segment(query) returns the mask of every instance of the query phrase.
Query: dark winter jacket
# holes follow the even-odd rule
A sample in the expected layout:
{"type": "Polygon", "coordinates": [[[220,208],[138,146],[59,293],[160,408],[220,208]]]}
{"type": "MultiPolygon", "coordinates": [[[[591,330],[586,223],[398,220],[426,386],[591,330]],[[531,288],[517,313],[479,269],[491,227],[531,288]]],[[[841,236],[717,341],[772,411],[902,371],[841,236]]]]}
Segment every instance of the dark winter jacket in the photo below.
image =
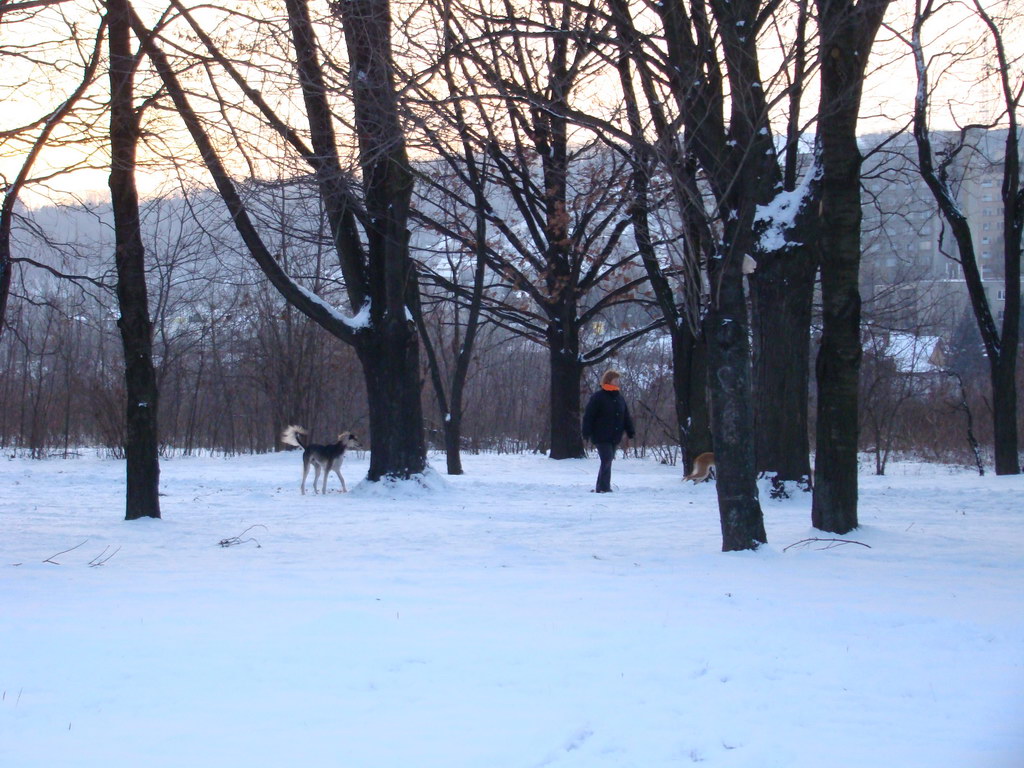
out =
{"type": "Polygon", "coordinates": [[[610,391],[602,388],[593,394],[587,404],[583,417],[582,434],[585,439],[595,443],[607,443],[618,444],[621,440],[624,432],[632,439],[635,434],[633,423],[625,399],[618,390],[610,391]]]}

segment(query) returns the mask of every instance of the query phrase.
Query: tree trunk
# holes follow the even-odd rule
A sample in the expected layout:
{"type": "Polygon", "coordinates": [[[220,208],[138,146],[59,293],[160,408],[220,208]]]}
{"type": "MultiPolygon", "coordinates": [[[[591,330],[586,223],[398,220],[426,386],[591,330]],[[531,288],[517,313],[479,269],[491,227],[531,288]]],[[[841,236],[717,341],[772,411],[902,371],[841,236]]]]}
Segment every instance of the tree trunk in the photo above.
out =
{"type": "MultiPolygon", "coordinates": [[[[368,255],[366,272],[372,298],[370,334],[357,344],[368,389],[372,452],[368,480],[377,481],[384,476],[407,478],[426,469],[426,449],[422,412],[418,333],[411,313],[418,312],[419,288],[415,265],[410,255],[408,223],[413,182],[399,110],[391,45],[391,3],[378,0],[351,0],[340,5],[351,69],[350,78],[367,216],[365,227],[368,255]]],[[[332,161],[332,173],[338,173],[337,161],[332,161]]],[[[333,230],[339,233],[345,228],[338,223],[333,230]]],[[[331,152],[338,151],[332,140],[331,152]]]]}
{"type": "Polygon", "coordinates": [[[578,354],[578,341],[570,329],[568,333],[553,323],[549,331],[550,389],[550,448],[549,457],[553,459],[585,458],[586,454],[581,431],[581,417],[580,396],[583,367],[578,354]]]}
{"type": "Polygon", "coordinates": [[[715,338],[709,344],[709,368],[718,385],[710,388],[712,424],[716,457],[716,483],[723,541],[721,550],[730,551],[754,549],[767,541],[754,473],[753,418],[749,408],[750,398],[749,352],[744,323],[720,311],[710,311],[705,322],[707,333],[715,338]]]}
{"type": "Polygon", "coordinates": [[[767,540],[756,482],[753,415],[752,410],[750,353],[742,272],[738,257],[718,259],[719,264],[712,274],[713,300],[704,321],[708,350],[709,390],[713,439],[716,457],[716,482],[723,539],[722,551],[755,549],[767,540]]]}
{"type": "Polygon", "coordinates": [[[580,359],[576,307],[562,299],[556,299],[557,319],[550,321],[547,335],[550,366],[550,448],[549,457],[553,459],[586,458],[586,453],[581,431],[581,409],[580,402],[582,378],[584,367],[580,359]]]}
{"type": "Polygon", "coordinates": [[[793,73],[788,92],[789,109],[784,158],[777,183],[781,192],[790,196],[806,184],[800,206],[789,225],[784,227],[785,245],[756,254],[757,268],[749,277],[752,318],[753,374],[757,470],[772,477],[772,496],[785,496],[784,481],[794,481],[809,491],[811,476],[808,413],[808,387],[810,368],[810,329],[817,262],[817,234],[814,230],[819,189],[813,178],[800,181],[800,150],[803,130],[800,118],[807,77],[807,61],[812,51],[805,40],[809,13],[808,0],[798,0],[797,30],[792,50],[793,73]]]}
{"type": "Polygon", "coordinates": [[[839,534],[847,533],[858,526],[857,450],[858,446],[858,382],[861,351],[859,339],[860,301],[857,279],[859,253],[842,255],[837,249],[842,247],[835,237],[826,236],[822,275],[823,331],[816,366],[818,397],[814,491],[812,506],[812,523],[815,528],[839,534]]]}
{"type": "Polygon", "coordinates": [[[446,455],[446,469],[448,475],[460,475],[464,473],[461,461],[461,416],[454,413],[448,413],[444,425],[444,436],[446,455]]]}
{"type": "Polygon", "coordinates": [[[145,269],[145,254],[141,236],[137,190],[135,184],[136,147],[139,134],[138,116],[133,105],[133,85],[135,62],[130,45],[130,27],[128,3],[124,0],[109,0],[107,4],[110,54],[111,113],[110,136],[112,161],[109,182],[114,220],[117,292],[120,314],[118,321],[124,353],[127,403],[126,412],[126,520],[148,517],[160,518],[157,416],[158,396],[155,371],[152,361],[152,326],[149,316],[145,269]]]}
{"type": "Polygon", "coordinates": [[[418,347],[418,337],[413,323],[391,320],[357,348],[363,371],[368,398],[371,456],[368,478],[373,483],[387,477],[406,479],[415,474],[422,473],[426,466],[426,448],[423,428],[418,347]]]}
{"type": "Polygon", "coordinates": [[[857,527],[858,378],[861,358],[859,273],[861,212],[860,189],[861,157],[857,142],[857,126],[866,62],[890,0],[817,0],[821,42],[820,46],[821,88],[818,133],[822,190],[819,219],[823,318],[822,340],[817,360],[818,407],[812,524],[820,529],[842,535],[857,527]]]}
{"type": "Polygon", "coordinates": [[[858,526],[858,383],[861,354],[860,326],[861,304],[859,282],[861,206],[860,201],[860,156],[856,134],[860,89],[857,41],[848,24],[840,23],[831,32],[821,54],[822,84],[819,136],[822,172],[822,197],[820,213],[823,327],[816,367],[818,394],[814,497],[812,503],[812,525],[818,529],[843,535],[858,526]]]}
{"type": "Polygon", "coordinates": [[[0,338],[2,338],[6,322],[7,308],[12,280],[13,266],[10,242],[9,225],[6,225],[0,240],[0,338]]]}
{"type": "Polygon", "coordinates": [[[685,475],[692,471],[694,459],[702,453],[713,451],[713,447],[708,410],[707,385],[707,347],[702,338],[698,338],[688,327],[673,327],[672,332],[673,386],[680,445],[683,453],[682,460],[685,475]]]}
{"type": "Polygon", "coordinates": [[[774,474],[776,481],[809,482],[811,473],[809,456],[808,385],[810,370],[810,329],[816,264],[808,247],[758,260],[758,268],[750,277],[753,334],[753,377],[757,470],[774,474]]]}
{"type": "Polygon", "coordinates": [[[1016,371],[1017,356],[1015,349],[1004,348],[999,357],[991,362],[991,373],[994,421],[994,438],[995,470],[997,475],[1009,475],[1020,474],[1021,470],[1018,448],[1016,371]]]}

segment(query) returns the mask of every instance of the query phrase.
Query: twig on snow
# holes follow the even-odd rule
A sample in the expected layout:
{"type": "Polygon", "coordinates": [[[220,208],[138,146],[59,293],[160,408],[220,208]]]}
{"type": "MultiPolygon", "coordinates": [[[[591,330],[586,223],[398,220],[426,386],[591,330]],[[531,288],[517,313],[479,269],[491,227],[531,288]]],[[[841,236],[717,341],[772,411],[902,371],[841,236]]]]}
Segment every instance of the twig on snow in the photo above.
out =
{"type": "Polygon", "coordinates": [[[242,539],[246,534],[254,528],[262,528],[268,530],[266,526],[261,524],[256,524],[249,527],[237,536],[221,540],[217,543],[223,548],[234,546],[250,542],[254,542],[258,548],[261,548],[259,541],[253,537],[242,539]]]}
{"type": "Polygon", "coordinates": [[[816,549],[820,550],[825,550],[835,548],[847,544],[856,544],[870,549],[870,545],[858,541],[852,540],[833,538],[829,539],[823,538],[808,538],[793,543],[782,549],[783,553],[790,549],[801,545],[808,546],[812,543],[818,542],[827,543],[827,545],[816,549]]]}
{"type": "Polygon", "coordinates": [[[45,563],[49,563],[57,565],[62,565],[54,559],[59,556],[67,553],[79,548],[85,544],[90,540],[86,539],[78,545],[54,554],[42,561],[45,563]]]}
{"type": "Polygon", "coordinates": [[[89,567],[96,567],[103,566],[119,552],[121,547],[119,546],[108,555],[106,554],[110,548],[109,544],[102,552],[89,562],[89,567]]]}

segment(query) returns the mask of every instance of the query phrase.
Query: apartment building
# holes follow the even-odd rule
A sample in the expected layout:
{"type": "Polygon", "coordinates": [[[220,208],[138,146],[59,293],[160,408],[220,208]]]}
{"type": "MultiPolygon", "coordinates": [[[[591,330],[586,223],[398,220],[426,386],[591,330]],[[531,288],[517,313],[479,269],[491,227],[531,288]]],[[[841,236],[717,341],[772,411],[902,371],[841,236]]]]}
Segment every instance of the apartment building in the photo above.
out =
{"type": "MultiPolygon", "coordinates": [[[[911,136],[874,135],[863,138],[862,149],[865,155],[863,182],[863,252],[861,285],[866,315],[893,326],[947,335],[969,309],[967,289],[963,277],[957,245],[917,169],[917,147],[911,136]]],[[[977,130],[969,131],[966,143],[949,166],[949,176],[960,207],[970,223],[977,259],[990,305],[998,323],[1005,307],[1003,207],[1001,193],[1006,130],[977,130]]],[[[941,132],[932,137],[936,152],[950,152],[960,139],[959,132],[941,132]]]]}

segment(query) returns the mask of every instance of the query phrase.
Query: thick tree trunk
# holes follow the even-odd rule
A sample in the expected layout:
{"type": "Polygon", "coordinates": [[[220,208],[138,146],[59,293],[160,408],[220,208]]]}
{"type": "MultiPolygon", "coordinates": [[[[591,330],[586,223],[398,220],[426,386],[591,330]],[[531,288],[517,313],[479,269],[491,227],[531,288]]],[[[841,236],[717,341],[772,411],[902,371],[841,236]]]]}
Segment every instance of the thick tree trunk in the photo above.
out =
{"type": "Polygon", "coordinates": [[[812,506],[812,523],[815,528],[839,534],[847,533],[858,526],[858,491],[857,468],[858,428],[858,382],[861,351],[859,342],[860,298],[857,286],[857,263],[837,263],[841,257],[833,252],[826,260],[832,262],[822,276],[823,312],[823,332],[816,365],[818,396],[814,490],[812,506]]]}
{"type": "Polygon", "coordinates": [[[859,272],[861,211],[860,196],[860,156],[856,134],[859,91],[851,94],[850,69],[856,67],[855,37],[836,35],[830,41],[831,51],[822,54],[822,115],[819,136],[822,168],[821,237],[821,275],[823,318],[822,337],[816,365],[818,396],[814,494],[812,505],[812,524],[819,529],[841,535],[858,526],[858,382],[861,357],[859,272]]]}
{"type": "Polygon", "coordinates": [[[750,398],[749,350],[744,325],[728,315],[713,311],[708,313],[705,323],[708,334],[715,338],[709,344],[709,370],[719,384],[710,389],[712,424],[716,456],[716,481],[724,551],[755,549],[767,541],[754,473],[753,418],[749,408],[750,398]]]}
{"type": "Polygon", "coordinates": [[[550,373],[550,448],[549,457],[553,459],[585,458],[586,454],[581,431],[581,418],[580,395],[583,368],[577,352],[571,346],[567,350],[556,343],[549,345],[550,373]]]}
{"type": "Polygon", "coordinates": [[[823,130],[822,147],[825,171],[823,201],[822,272],[823,329],[816,367],[818,397],[814,491],[812,506],[812,524],[819,529],[839,534],[847,533],[858,526],[858,384],[861,355],[860,326],[861,302],[858,283],[860,254],[859,235],[861,212],[859,193],[860,155],[855,141],[855,116],[848,126],[845,141],[838,130],[823,130]]]}
{"type": "Polygon", "coordinates": [[[152,327],[149,316],[145,269],[145,254],[142,241],[135,176],[136,148],[139,131],[138,117],[133,104],[133,81],[135,62],[130,46],[130,21],[128,5],[124,0],[110,0],[107,4],[109,25],[111,108],[110,136],[112,160],[109,182],[114,220],[117,292],[120,314],[118,321],[124,353],[127,402],[126,413],[126,519],[130,520],[146,517],[160,518],[157,416],[158,396],[155,372],[152,361],[152,327]]]}
{"type": "Polygon", "coordinates": [[[858,380],[861,356],[859,275],[861,210],[860,189],[861,157],[857,142],[857,125],[866,63],[876,34],[891,0],[817,0],[821,42],[820,46],[821,88],[818,130],[822,187],[819,219],[823,321],[821,344],[817,360],[818,408],[812,525],[822,530],[843,534],[857,527],[858,380]]]}
{"type": "Polygon", "coordinates": [[[810,330],[816,262],[804,248],[762,259],[750,280],[752,319],[754,404],[757,466],[759,472],[772,473],[777,481],[793,481],[809,483],[811,472],[809,456],[808,385],[810,370],[810,330]]]}
{"type": "Polygon", "coordinates": [[[858,378],[861,358],[859,277],[861,208],[860,197],[861,157],[857,142],[857,123],[867,59],[890,0],[817,0],[821,41],[819,55],[821,82],[818,133],[822,187],[819,217],[823,319],[822,339],[817,360],[818,407],[812,524],[822,530],[843,534],[857,527],[858,378]]]}
{"type": "Polygon", "coordinates": [[[426,448],[423,427],[418,347],[418,337],[413,323],[397,319],[388,322],[369,339],[365,340],[357,349],[362,366],[367,389],[370,430],[371,456],[368,479],[375,482],[385,477],[404,479],[424,471],[426,464],[426,448]]]}
{"type": "Polygon", "coordinates": [[[995,470],[997,475],[1009,475],[1020,474],[1021,468],[1018,450],[1016,369],[1017,357],[1015,349],[1005,348],[991,366],[992,395],[993,401],[995,470]]]}
{"type": "MultiPolygon", "coordinates": [[[[356,132],[358,137],[366,208],[367,282],[371,297],[371,324],[367,338],[357,344],[369,395],[372,452],[368,479],[375,482],[385,476],[406,478],[426,468],[426,449],[420,392],[419,338],[411,313],[418,312],[419,288],[415,265],[409,253],[408,221],[413,182],[399,110],[391,46],[391,3],[378,0],[350,0],[339,5],[349,54],[356,132]]],[[[337,152],[333,140],[330,151],[337,152]]]]}
{"type": "Polygon", "coordinates": [[[747,313],[740,267],[734,256],[712,273],[713,301],[704,321],[708,350],[709,389],[713,440],[716,457],[716,482],[723,539],[722,551],[755,549],[767,540],[756,482],[750,358],[747,313]]]}

